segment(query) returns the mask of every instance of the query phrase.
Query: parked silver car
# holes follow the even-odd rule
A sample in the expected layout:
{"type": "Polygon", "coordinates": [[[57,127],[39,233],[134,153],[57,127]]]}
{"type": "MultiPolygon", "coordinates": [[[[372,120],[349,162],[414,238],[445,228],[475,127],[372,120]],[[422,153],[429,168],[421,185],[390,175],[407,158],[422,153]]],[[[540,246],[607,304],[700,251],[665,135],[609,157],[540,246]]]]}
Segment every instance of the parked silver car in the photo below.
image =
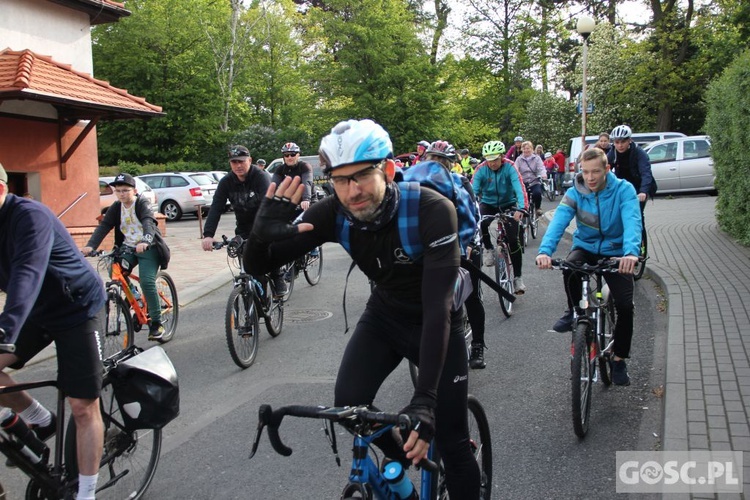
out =
{"type": "Polygon", "coordinates": [[[714,191],[715,174],[710,149],[711,145],[709,136],[702,135],[664,139],[650,143],[644,148],[650,159],[653,175],[657,182],[659,194],[701,191],[714,191]]]}
{"type": "MultiPolygon", "coordinates": [[[[107,210],[117,199],[112,187],[108,184],[115,180],[115,176],[99,177],[100,210],[103,215],[107,210]]],[[[149,200],[152,211],[155,213],[159,211],[159,207],[157,204],[155,192],[142,180],[136,177],[135,179],[136,185],[136,192],[149,200]]]]}
{"type": "Polygon", "coordinates": [[[190,173],[172,173],[145,174],[138,176],[156,192],[159,211],[165,215],[168,221],[176,221],[181,219],[184,213],[197,213],[199,209],[205,210],[211,203],[216,185],[207,175],[194,172],[190,173]],[[207,187],[204,192],[203,186],[207,187]]]}

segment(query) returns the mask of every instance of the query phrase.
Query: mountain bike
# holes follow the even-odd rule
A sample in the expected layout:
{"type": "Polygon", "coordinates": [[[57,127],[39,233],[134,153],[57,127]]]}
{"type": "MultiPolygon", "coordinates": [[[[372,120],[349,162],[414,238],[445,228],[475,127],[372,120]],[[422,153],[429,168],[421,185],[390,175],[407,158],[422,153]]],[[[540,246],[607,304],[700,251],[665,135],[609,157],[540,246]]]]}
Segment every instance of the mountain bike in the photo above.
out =
{"type": "MultiPolygon", "coordinates": [[[[129,247],[116,247],[110,252],[96,251],[88,256],[99,256],[97,267],[101,273],[105,269],[110,278],[105,284],[107,299],[105,306],[105,329],[100,335],[102,358],[105,359],[134,344],[134,333],[141,330],[144,325],[149,325],[151,320],[148,311],[147,303],[139,287],[140,278],[131,271],[125,271],[121,264],[122,257],[134,253],[129,247]]],[[[156,286],[161,312],[161,320],[165,331],[161,338],[156,340],[162,344],[170,341],[174,336],[179,316],[179,305],[176,288],[173,280],[167,272],[160,270],[156,276],[156,286]]]]}
{"type": "MultiPolygon", "coordinates": [[[[496,231],[495,244],[496,253],[494,266],[495,270],[495,281],[512,296],[514,293],[514,279],[515,277],[511,257],[511,251],[507,239],[504,222],[513,219],[513,214],[517,211],[527,214],[526,210],[516,209],[511,209],[494,215],[484,216],[481,219],[492,218],[496,221],[490,227],[490,234],[496,231]]],[[[507,317],[511,316],[513,302],[508,298],[498,293],[498,297],[503,314],[507,317]]]]}
{"type": "MultiPolygon", "coordinates": [[[[111,373],[118,365],[139,353],[138,347],[132,346],[103,361],[104,373],[100,407],[104,429],[104,449],[100,465],[98,485],[96,493],[97,499],[141,499],[154,477],[160,456],[162,440],[162,429],[144,429],[136,430],[129,428],[115,399],[111,373]]],[[[65,423],[65,394],[58,388],[57,409],[57,425],[53,451],[34,436],[23,441],[16,435],[0,428],[0,452],[10,459],[19,469],[30,478],[24,497],[28,500],[50,500],[74,498],[78,487],[78,477],[76,425],[72,417],[65,423]]],[[[47,387],[57,387],[56,379],[36,382],[23,383],[8,387],[0,387],[0,394],[4,394],[47,387]]]]}
{"type": "Polygon", "coordinates": [[[245,271],[242,257],[245,241],[239,235],[230,240],[222,234],[222,241],[213,243],[213,248],[218,250],[226,246],[228,263],[233,275],[233,288],[228,299],[225,316],[225,330],[227,345],[232,359],[238,367],[245,369],[252,365],[257,355],[259,332],[259,315],[263,317],[266,329],[273,338],[281,333],[284,314],[284,299],[276,296],[274,280],[267,275],[263,284],[245,271]]]}
{"type": "MultiPolygon", "coordinates": [[[[334,454],[339,458],[333,424],[339,422],[353,437],[353,456],[348,484],[342,490],[341,499],[385,499],[416,498],[416,496],[403,497],[398,494],[387,469],[392,465],[400,466],[399,462],[388,462],[375,451],[372,444],[375,439],[397,428],[404,431],[413,429],[408,416],[374,411],[368,407],[287,406],[274,410],[268,405],[261,405],[259,412],[259,421],[250,459],[255,455],[264,426],[268,428],[269,439],[275,452],[288,457],[293,451],[283,443],[279,435],[279,426],[286,415],[305,418],[322,419],[327,421],[326,432],[334,454]]],[[[490,499],[492,487],[492,453],[490,429],[484,409],[476,397],[469,395],[467,408],[469,419],[470,447],[480,467],[480,498],[484,500],[490,499]]],[[[411,485],[415,492],[419,487],[419,498],[426,500],[449,499],[445,480],[445,468],[432,442],[428,459],[421,463],[420,485],[411,485]]]]}
{"type": "Polygon", "coordinates": [[[611,360],[614,341],[614,330],[616,323],[616,311],[614,305],[614,299],[609,293],[609,289],[603,278],[604,273],[618,273],[619,259],[602,259],[596,265],[571,263],[562,259],[552,259],[552,269],[569,270],[582,275],[582,295],[578,307],[574,308],[574,317],[571,350],[571,369],[572,409],[574,432],[581,439],[585,437],[589,427],[592,387],[598,380],[597,371],[605,387],[612,384],[612,373],[611,360]]]}

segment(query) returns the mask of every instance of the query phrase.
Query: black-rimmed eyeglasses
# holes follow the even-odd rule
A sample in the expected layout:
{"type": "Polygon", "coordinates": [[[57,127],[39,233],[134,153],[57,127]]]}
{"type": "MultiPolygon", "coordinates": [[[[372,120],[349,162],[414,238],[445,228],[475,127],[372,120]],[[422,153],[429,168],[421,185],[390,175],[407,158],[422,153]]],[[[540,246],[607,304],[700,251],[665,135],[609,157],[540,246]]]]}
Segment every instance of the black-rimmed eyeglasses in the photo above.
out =
{"type": "Polygon", "coordinates": [[[330,176],[329,178],[335,187],[349,187],[350,182],[354,182],[356,185],[361,186],[368,184],[374,178],[375,172],[379,169],[380,161],[350,175],[344,175],[330,176]]]}

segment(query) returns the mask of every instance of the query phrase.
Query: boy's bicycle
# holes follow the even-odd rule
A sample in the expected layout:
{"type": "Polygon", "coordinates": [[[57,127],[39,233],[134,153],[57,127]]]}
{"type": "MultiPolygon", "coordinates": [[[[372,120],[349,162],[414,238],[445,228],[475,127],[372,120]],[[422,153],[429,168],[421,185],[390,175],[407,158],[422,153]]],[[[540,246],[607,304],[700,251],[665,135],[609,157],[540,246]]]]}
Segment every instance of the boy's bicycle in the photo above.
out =
{"type": "Polygon", "coordinates": [[[579,438],[584,438],[588,430],[591,403],[592,385],[598,381],[597,372],[606,387],[612,384],[612,373],[611,362],[616,314],[613,297],[609,293],[609,289],[603,278],[603,273],[618,273],[619,259],[602,259],[596,265],[571,263],[561,259],[552,259],[553,269],[568,270],[582,275],[582,291],[580,304],[574,308],[573,333],[571,347],[571,370],[572,408],[574,431],[579,438]]]}
{"type": "Polygon", "coordinates": [[[648,256],[648,247],[647,232],[645,226],[645,218],[642,222],[642,238],[641,247],[640,258],[634,270],[634,280],[637,280],[641,279],[645,271],[646,265],[646,261],[649,257],[648,256]]]}
{"type": "MultiPolygon", "coordinates": [[[[256,454],[263,428],[267,426],[270,441],[275,451],[284,456],[291,456],[292,450],[281,441],[278,430],[282,420],[286,415],[306,418],[323,419],[330,421],[325,433],[329,437],[334,455],[338,454],[333,423],[337,422],[354,436],[353,456],[348,484],[343,488],[341,499],[385,499],[418,498],[414,496],[401,496],[395,491],[396,487],[389,477],[401,467],[399,462],[388,462],[374,451],[372,444],[377,437],[393,431],[395,426],[404,431],[412,428],[409,416],[373,411],[367,406],[349,407],[300,406],[287,406],[274,410],[268,405],[261,405],[259,412],[259,422],[250,458],[256,454]],[[394,466],[396,470],[387,470],[394,466]]],[[[480,467],[480,499],[489,500],[492,488],[492,454],[489,424],[483,407],[473,395],[468,396],[468,406],[470,447],[480,467]]],[[[410,486],[410,479],[405,488],[418,490],[419,498],[426,500],[444,500],[448,498],[444,467],[432,442],[430,447],[429,460],[422,462],[421,484],[410,486]]]]}
{"type": "MultiPolygon", "coordinates": [[[[102,359],[105,359],[134,344],[134,333],[150,323],[147,303],[139,287],[140,278],[132,272],[125,271],[121,264],[122,257],[133,253],[132,249],[115,247],[111,252],[92,252],[89,256],[100,256],[97,268],[106,270],[111,279],[105,283],[108,298],[105,307],[105,329],[101,336],[102,359]]],[[[157,341],[164,344],[173,338],[179,317],[179,306],[176,287],[170,275],[161,269],[156,276],[156,288],[161,310],[161,319],[165,332],[157,341]]]]}
{"type": "MultiPolygon", "coordinates": [[[[131,347],[103,361],[104,373],[100,404],[104,430],[104,450],[100,465],[98,485],[96,493],[97,499],[109,499],[116,500],[141,498],[153,479],[160,456],[162,439],[161,429],[129,430],[114,396],[111,373],[119,364],[140,352],[137,347],[131,347]]],[[[15,434],[0,428],[0,452],[10,459],[20,470],[30,478],[24,497],[28,500],[44,500],[73,499],[77,490],[78,476],[76,433],[75,421],[71,417],[65,427],[65,395],[58,388],[57,411],[57,424],[53,452],[35,436],[23,441],[15,434]]],[[[23,383],[8,387],[0,387],[0,394],[4,394],[47,387],[57,387],[56,379],[37,382],[23,383]]]]}
{"type": "MultiPolygon", "coordinates": [[[[499,286],[506,290],[509,296],[514,295],[514,279],[515,277],[511,257],[511,251],[507,239],[504,222],[513,219],[513,215],[517,210],[528,216],[528,211],[513,208],[495,215],[482,216],[482,220],[489,218],[495,219],[496,223],[491,226],[497,228],[493,232],[497,233],[495,240],[495,248],[496,252],[494,265],[495,273],[495,280],[499,286]]],[[[499,301],[502,311],[506,317],[510,317],[512,313],[512,301],[509,297],[498,294],[499,301]]],[[[518,228],[523,228],[520,224],[518,228]]],[[[523,235],[519,235],[519,239],[523,235]]]]}
{"type": "Polygon", "coordinates": [[[225,331],[228,348],[233,361],[241,368],[245,369],[252,365],[257,355],[259,332],[259,315],[263,316],[266,329],[273,338],[281,333],[284,314],[284,299],[276,297],[274,281],[266,276],[264,285],[245,271],[242,257],[245,241],[239,235],[230,240],[222,234],[222,242],[214,242],[214,250],[226,247],[228,263],[233,275],[233,288],[227,303],[225,318],[225,331]]]}
{"type": "Polygon", "coordinates": [[[549,201],[555,201],[557,194],[556,190],[557,188],[553,173],[548,172],[547,179],[542,181],[543,195],[545,195],[549,201]]]}

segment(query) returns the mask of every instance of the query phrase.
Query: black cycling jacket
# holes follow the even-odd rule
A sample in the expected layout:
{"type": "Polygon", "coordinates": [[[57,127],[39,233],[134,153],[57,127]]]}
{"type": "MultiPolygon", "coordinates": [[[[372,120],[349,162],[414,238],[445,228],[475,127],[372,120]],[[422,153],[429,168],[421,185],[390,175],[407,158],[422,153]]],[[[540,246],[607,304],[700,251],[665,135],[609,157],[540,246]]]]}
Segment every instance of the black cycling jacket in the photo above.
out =
{"type": "MultiPolygon", "coordinates": [[[[419,232],[424,245],[424,256],[415,263],[404,253],[399,236],[396,217],[379,230],[365,231],[352,228],[349,236],[352,258],[363,272],[377,284],[375,291],[379,300],[415,325],[414,335],[421,335],[420,348],[420,376],[415,396],[425,396],[435,401],[437,397],[437,384],[444,364],[451,321],[451,307],[454,287],[460,263],[456,209],[450,201],[433,190],[422,187],[420,195],[419,232]]],[[[261,274],[293,260],[325,242],[337,242],[336,219],[340,205],[336,196],[326,198],[310,207],[303,215],[303,221],[314,224],[314,230],[268,245],[251,238],[244,257],[246,270],[254,274],[261,274]]]]}

